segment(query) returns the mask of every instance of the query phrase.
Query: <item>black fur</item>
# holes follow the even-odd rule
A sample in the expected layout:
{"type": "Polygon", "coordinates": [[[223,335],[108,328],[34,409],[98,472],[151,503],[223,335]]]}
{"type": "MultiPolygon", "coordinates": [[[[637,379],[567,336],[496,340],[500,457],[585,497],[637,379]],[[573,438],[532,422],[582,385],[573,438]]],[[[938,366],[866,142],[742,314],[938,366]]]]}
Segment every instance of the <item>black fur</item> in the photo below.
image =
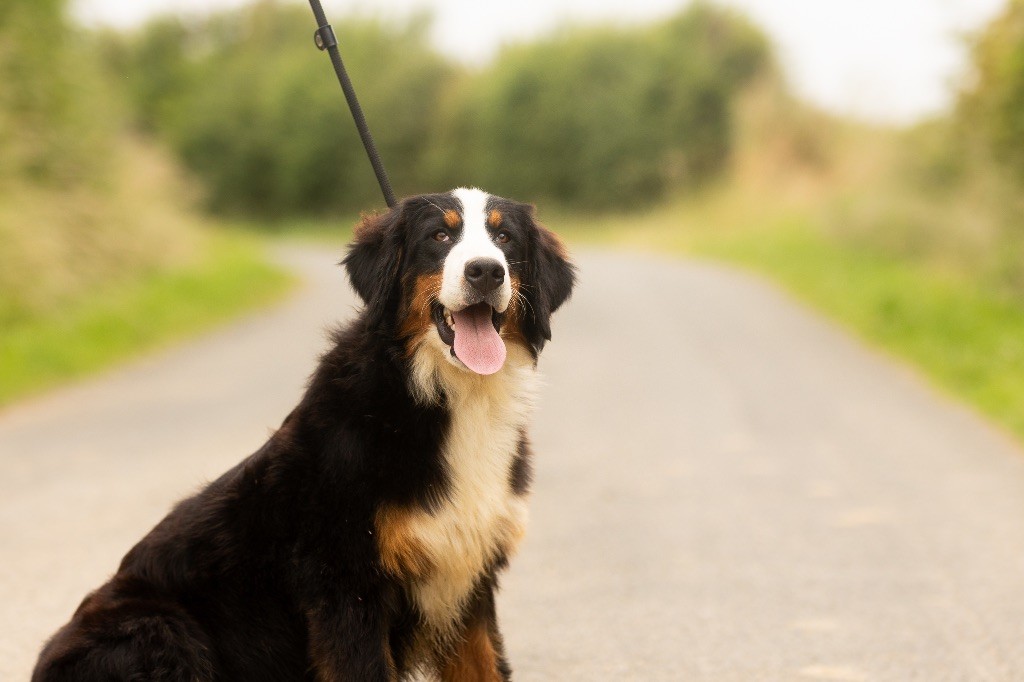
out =
{"type": "Polygon", "coordinates": [[[512,490],[518,495],[525,495],[529,490],[532,480],[533,475],[531,462],[532,455],[528,438],[526,433],[522,433],[519,440],[518,449],[516,456],[513,460],[510,472],[510,485],[512,490]]]}
{"type": "MultiPolygon", "coordinates": [[[[365,220],[344,262],[353,285],[367,305],[358,317],[335,335],[333,348],[323,356],[300,403],[263,447],[194,496],[182,502],[126,555],[113,579],[85,599],[70,621],[44,647],[32,679],[36,682],[109,680],[224,681],[351,680],[365,682],[400,680],[408,671],[420,617],[402,582],[382,570],[373,517],[382,504],[433,506],[449,485],[441,448],[451,418],[445,405],[418,403],[409,392],[406,344],[400,333],[404,302],[416,275],[437,271],[445,246],[423,237],[440,226],[438,208],[458,208],[450,193],[407,199],[387,214],[365,220]]],[[[507,257],[530,299],[532,311],[521,323],[521,331],[536,355],[550,336],[549,316],[570,296],[574,274],[554,236],[535,223],[529,207],[495,198],[515,236],[507,257]]],[[[500,676],[509,679],[494,608],[496,574],[506,561],[501,556],[480,579],[474,597],[465,610],[466,625],[483,622],[497,654],[500,676]]],[[[529,483],[528,447],[525,434],[508,483],[519,494],[529,483]]]]}

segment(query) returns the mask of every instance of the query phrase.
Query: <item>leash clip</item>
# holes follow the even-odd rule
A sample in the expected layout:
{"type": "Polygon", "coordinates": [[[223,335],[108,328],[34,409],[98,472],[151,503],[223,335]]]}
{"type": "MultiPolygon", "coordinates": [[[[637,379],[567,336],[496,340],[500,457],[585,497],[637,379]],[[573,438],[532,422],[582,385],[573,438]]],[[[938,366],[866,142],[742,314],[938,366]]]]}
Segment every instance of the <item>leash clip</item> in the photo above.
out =
{"type": "Polygon", "coordinates": [[[308,0],[318,27],[314,34],[314,42],[320,51],[328,50],[334,70],[347,102],[358,132],[389,209],[396,205],[396,199],[357,98],[352,84],[345,69],[338,47],[338,42],[333,30],[326,18],[320,0],[308,0]]]}
{"type": "Polygon", "coordinates": [[[322,51],[328,49],[338,46],[338,41],[331,25],[327,24],[318,28],[314,33],[314,42],[317,48],[322,51]]]}

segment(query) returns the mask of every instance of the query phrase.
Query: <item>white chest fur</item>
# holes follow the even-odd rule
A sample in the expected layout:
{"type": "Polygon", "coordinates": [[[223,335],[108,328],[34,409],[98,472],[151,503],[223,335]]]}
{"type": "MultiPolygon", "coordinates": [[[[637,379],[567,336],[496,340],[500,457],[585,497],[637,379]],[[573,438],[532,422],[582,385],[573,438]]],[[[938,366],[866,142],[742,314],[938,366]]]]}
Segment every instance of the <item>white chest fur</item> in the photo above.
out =
{"type": "Polygon", "coordinates": [[[524,349],[511,347],[506,365],[498,374],[487,377],[473,375],[447,364],[433,366],[434,378],[447,397],[451,420],[443,451],[450,482],[449,493],[436,510],[414,514],[405,527],[429,559],[430,569],[413,581],[410,591],[429,626],[441,635],[454,626],[475,585],[500,550],[511,554],[525,530],[527,511],[524,499],[513,493],[510,483],[510,472],[522,433],[531,412],[538,380],[531,359],[524,349]]]}

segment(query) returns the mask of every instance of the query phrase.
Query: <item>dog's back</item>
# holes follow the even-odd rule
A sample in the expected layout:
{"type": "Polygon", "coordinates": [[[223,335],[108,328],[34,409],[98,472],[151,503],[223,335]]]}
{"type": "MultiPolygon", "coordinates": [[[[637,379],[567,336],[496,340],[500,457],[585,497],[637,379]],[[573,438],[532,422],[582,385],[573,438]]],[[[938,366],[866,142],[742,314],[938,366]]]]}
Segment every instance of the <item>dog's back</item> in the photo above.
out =
{"type": "MultiPolygon", "coordinates": [[[[272,511],[289,507],[287,487],[270,483],[271,471],[286,455],[277,436],[262,449],[193,497],[181,503],[126,555],[113,579],[84,600],[70,623],[60,630],[43,650],[32,681],[41,680],[269,680],[305,679],[306,658],[303,618],[287,595],[282,540],[295,523],[282,514],[275,522],[272,511]]],[[[298,485],[301,471],[289,466],[293,484],[298,485]]]]}

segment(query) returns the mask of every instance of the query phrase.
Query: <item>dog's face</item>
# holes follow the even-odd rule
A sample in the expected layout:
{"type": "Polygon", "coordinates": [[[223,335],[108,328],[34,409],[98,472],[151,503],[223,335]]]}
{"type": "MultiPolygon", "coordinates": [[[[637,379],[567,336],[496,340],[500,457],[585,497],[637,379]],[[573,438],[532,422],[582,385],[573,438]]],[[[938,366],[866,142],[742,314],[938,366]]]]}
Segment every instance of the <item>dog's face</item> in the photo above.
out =
{"type": "Polygon", "coordinates": [[[387,214],[366,218],[356,229],[355,239],[344,262],[353,286],[366,303],[371,324],[392,332],[405,343],[409,356],[424,344],[443,352],[447,361],[463,369],[486,375],[499,371],[506,360],[506,342],[526,345],[534,359],[550,336],[550,316],[571,294],[575,273],[558,238],[534,220],[533,207],[464,187],[451,192],[406,198],[387,214]]]}

